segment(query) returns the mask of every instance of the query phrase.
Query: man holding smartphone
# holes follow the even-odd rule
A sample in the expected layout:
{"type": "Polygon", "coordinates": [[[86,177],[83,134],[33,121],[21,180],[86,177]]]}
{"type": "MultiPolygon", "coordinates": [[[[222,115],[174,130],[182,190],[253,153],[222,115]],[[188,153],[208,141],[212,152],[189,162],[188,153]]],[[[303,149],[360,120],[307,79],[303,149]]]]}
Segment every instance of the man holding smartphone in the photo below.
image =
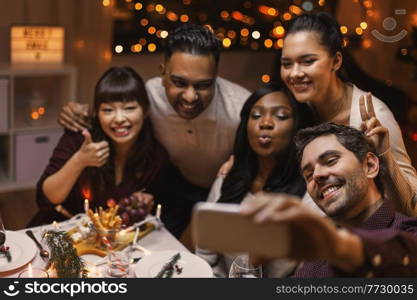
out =
{"type": "Polygon", "coordinates": [[[302,130],[295,136],[302,174],[307,184],[307,190],[315,202],[326,214],[329,218],[324,218],[313,213],[300,203],[299,199],[285,195],[261,194],[252,201],[248,201],[242,204],[242,213],[258,224],[285,224],[289,226],[291,235],[290,250],[287,257],[305,262],[296,270],[295,277],[337,277],[341,276],[356,277],[395,277],[400,276],[415,277],[417,273],[417,220],[395,212],[392,203],[383,197],[383,188],[381,184],[380,162],[372,145],[361,132],[353,128],[331,123],[326,123],[302,130]]]}

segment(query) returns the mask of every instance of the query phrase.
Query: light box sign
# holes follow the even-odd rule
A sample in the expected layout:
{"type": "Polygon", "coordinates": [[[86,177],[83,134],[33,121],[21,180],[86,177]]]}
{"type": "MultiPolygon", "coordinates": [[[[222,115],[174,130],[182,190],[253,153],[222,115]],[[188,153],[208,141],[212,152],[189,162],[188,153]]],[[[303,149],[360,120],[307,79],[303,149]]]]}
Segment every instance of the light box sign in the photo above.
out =
{"type": "Polygon", "coordinates": [[[12,26],[10,35],[11,39],[10,43],[11,47],[11,63],[62,63],[64,54],[64,27],[44,26],[12,26]]]}

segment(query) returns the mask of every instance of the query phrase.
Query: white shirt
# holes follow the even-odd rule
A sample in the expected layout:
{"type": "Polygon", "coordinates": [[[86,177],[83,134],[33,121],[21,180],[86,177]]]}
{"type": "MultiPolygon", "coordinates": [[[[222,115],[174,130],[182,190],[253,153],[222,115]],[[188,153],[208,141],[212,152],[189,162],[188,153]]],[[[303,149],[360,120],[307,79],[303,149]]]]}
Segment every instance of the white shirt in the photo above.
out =
{"type": "Polygon", "coordinates": [[[161,144],[167,149],[172,162],[176,165],[187,180],[197,186],[209,188],[213,182],[220,167],[229,157],[232,153],[236,130],[240,121],[240,111],[245,101],[250,95],[249,91],[238,85],[217,76],[214,96],[208,107],[194,119],[188,120],[180,117],[175,111],[168,100],[160,76],[147,81],[146,86],[150,102],[150,115],[156,137],[161,144]]]}

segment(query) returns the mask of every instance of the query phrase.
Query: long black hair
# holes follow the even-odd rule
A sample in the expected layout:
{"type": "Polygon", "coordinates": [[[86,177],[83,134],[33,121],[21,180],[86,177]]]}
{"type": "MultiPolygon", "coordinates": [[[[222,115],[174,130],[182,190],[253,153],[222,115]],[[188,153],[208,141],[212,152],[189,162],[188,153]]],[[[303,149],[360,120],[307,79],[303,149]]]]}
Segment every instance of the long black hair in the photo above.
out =
{"type": "MultiPolygon", "coordinates": [[[[221,189],[221,196],[218,202],[225,202],[240,203],[244,197],[250,190],[251,185],[257,174],[258,168],[258,160],[257,155],[250,146],[248,139],[247,125],[250,115],[251,110],[260,98],[268,94],[279,91],[285,94],[289,100],[293,111],[294,125],[292,135],[293,137],[298,130],[314,124],[314,118],[310,109],[307,104],[297,102],[287,88],[283,87],[279,85],[269,84],[258,89],[247,99],[241,111],[241,121],[236,133],[234,148],[234,165],[225,179],[221,189]]],[[[295,145],[292,139],[287,146],[278,156],[277,164],[269,176],[263,190],[270,192],[278,192],[296,195],[302,197],[306,189],[304,181],[300,175],[296,153],[295,145]]]]}
{"type": "Polygon", "coordinates": [[[101,168],[87,168],[87,172],[82,181],[82,186],[89,180],[91,187],[91,191],[99,196],[106,188],[115,186],[115,150],[111,140],[104,132],[101,127],[98,117],[99,108],[102,103],[117,102],[127,102],[134,101],[139,104],[143,112],[143,124],[137,139],[130,150],[127,164],[123,173],[124,177],[129,176],[136,178],[138,182],[150,179],[145,177],[153,176],[159,168],[160,162],[154,160],[154,156],[159,152],[161,148],[154,138],[152,127],[148,115],[150,103],[146,91],[144,83],[139,74],[129,67],[112,67],[104,73],[95,86],[92,127],[91,134],[94,142],[105,141],[109,142],[110,154],[108,161],[101,168]]]}

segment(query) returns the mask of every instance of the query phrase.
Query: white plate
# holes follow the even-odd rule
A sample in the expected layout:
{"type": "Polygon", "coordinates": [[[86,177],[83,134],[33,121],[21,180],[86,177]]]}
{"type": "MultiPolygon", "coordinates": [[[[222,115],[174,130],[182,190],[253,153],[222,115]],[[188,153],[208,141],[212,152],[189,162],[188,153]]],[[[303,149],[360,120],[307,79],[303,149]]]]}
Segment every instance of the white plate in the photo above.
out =
{"type": "Polygon", "coordinates": [[[8,246],[12,257],[12,259],[9,263],[4,255],[0,255],[0,272],[4,272],[13,270],[18,268],[26,264],[31,261],[36,254],[37,250],[35,243],[28,237],[24,234],[12,231],[6,231],[6,239],[5,246],[8,246]]]}
{"type": "Polygon", "coordinates": [[[155,277],[163,267],[175,254],[180,253],[181,257],[178,261],[176,265],[182,268],[182,272],[178,275],[174,270],[173,278],[196,278],[201,277],[206,278],[213,277],[213,273],[209,264],[201,258],[193,254],[185,252],[170,250],[166,251],[160,251],[152,252],[152,254],[145,256],[137,263],[134,271],[137,278],[148,278],[155,277]]]}

